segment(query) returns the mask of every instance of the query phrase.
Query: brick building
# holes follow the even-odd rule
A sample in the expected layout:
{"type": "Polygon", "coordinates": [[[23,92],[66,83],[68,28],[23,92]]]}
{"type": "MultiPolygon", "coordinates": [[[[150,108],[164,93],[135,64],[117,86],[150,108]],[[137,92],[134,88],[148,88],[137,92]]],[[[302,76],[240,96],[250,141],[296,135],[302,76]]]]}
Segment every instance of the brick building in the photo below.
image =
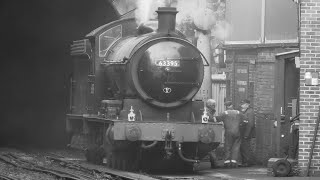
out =
{"type": "MultiPolygon", "coordinates": [[[[300,24],[301,30],[301,36],[300,51],[301,49],[300,60],[301,66],[300,71],[301,75],[300,80],[300,110],[301,114],[300,118],[299,139],[299,165],[302,170],[302,174],[305,175],[308,165],[312,141],[319,110],[320,101],[319,97],[320,93],[320,86],[306,86],[305,76],[304,76],[306,72],[320,72],[320,4],[320,0],[300,0],[301,12],[301,20],[300,24]]],[[[311,173],[315,175],[320,176],[320,132],[318,131],[318,137],[313,151],[313,155],[310,167],[311,173]]]]}
{"type": "MultiPolygon", "coordinates": [[[[280,136],[275,125],[274,125],[277,121],[277,113],[276,109],[281,107],[274,105],[280,103],[277,97],[277,79],[279,75],[276,71],[282,72],[284,69],[279,69],[277,55],[282,54],[282,52],[293,52],[292,47],[297,48],[298,44],[286,44],[284,48],[275,44],[270,47],[266,47],[262,46],[254,48],[255,47],[236,49],[226,45],[227,59],[227,78],[229,81],[227,99],[231,99],[236,107],[242,99],[250,99],[251,105],[254,109],[255,113],[256,127],[255,151],[258,163],[265,164],[269,158],[274,157],[284,156],[284,151],[288,145],[286,139],[289,135],[284,131],[289,128],[283,128],[281,133],[285,135],[281,140],[284,142],[278,151],[277,147],[277,142],[280,136]]],[[[286,102],[281,102],[283,110],[283,115],[285,111],[291,111],[288,106],[289,100],[286,102]]],[[[293,97],[297,98],[297,93],[287,98],[290,99],[293,97]]],[[[284,121],[281,125],[282,127],[288,126],[284,121]]],[[[298,76],[296,76],[296,81],[298,81],[298,76]]],[[[295,93],[299,87],[296,87],[295,93]]]]}
{"type": "Polygon", "coordinates": [[[226,19],[230,24],[229,33],[224,44],[224,49],[226,53],[226,57],[225,61],[227,65],[226,73],[228,81],[227,88],[227,99],[232,100],[235,107],[237,107],[242,99],[247,98],[251,100],[251,104],[255,111],[256,129],[255,148],[254,148],[258,163],[262,164],[266,164],[268,159],[272,157],[284,157],[289,148],[289,128],[290,130],[289,118],[292,117],[292,100],[298,98],[299,73],[298,68],[295,64],[294,57],[298,55],[299,48],[298,31],[298,7],[296,3],[291,0],[245,0],[241,1],[231,0],[226,0],[226,19]],[[277,127],[277,122],[281,122],[281,133],[277,127]],[[291,82],[280,88],[278,87],[286,82],[291,82]],[[282,114],[287,116],[280,121],[282,114]],[[287,77],[296,77],[291,80],[287,77]],[[288,93],[291,91],[295,93],[288,93]]]}

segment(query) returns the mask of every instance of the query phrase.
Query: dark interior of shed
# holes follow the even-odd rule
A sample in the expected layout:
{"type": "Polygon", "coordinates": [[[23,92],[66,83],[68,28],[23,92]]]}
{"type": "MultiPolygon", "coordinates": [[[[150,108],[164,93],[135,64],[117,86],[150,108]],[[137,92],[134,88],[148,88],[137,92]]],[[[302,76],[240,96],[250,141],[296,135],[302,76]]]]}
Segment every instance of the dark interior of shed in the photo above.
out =
{"type": "Polygon", "coordinates": [[[40,0],[18,1],[6,0],[0,2],[0,17],[2,24],[0,29],[2,37],[0,58],[1,56],[1,88],[0,141],[0,146],[9,145],[54,146],[63,146],[67,143],[65,131],[65,116],[68,108],[68,77],[71,70],[71,59],[69,53],[69,46],[73,40],[81,39],[92,30],[116,18],[115,11],[112,7],[106,0],[40,0]]]}

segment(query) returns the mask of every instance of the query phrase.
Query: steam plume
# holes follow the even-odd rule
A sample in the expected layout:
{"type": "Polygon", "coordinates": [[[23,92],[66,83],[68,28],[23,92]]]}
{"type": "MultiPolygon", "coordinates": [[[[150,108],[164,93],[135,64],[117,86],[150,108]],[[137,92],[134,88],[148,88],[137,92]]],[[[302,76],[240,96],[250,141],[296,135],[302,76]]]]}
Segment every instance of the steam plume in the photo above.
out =
{"type": "Polygon", "coordinates": [[[118,11],[121,11],[121,14],[132,9],[136,8],[134,15],[136,19],[137,25],[144,24],[149,21],[157,18],[157,13],[155,12],[159,7],[163,7],[167,6],[176,7],[179,12],[176,17],[177,28],[181,30],[184,29],[194,28],[195,25],[199,29],[210,32],[213,37],[214,35],[216,39],[223,40],[229,35],[230,26],[224,19],[225,9],[225,5],[224,1],[220,0],[114,0],[113,2],[118,11]]]}
{"type": "Polygon", "coordinates": [[[229,36],[231,27],[230,28],[230,24],[225,21],[221,21],[217,22],[214,28],[213,30],[212,28],[211,34],[213,34],[214,35],[216,39],[220,40],[224,40],[229,36]]]}
{"type": "Polygon", "coordinates": [[[150,20],[151,19],[155,19],[157,15],[157,13],[155,12],[158,8],[159,7],[164,7],[166,4],[166,0],[139,0],[136,2],[137,8],[135,12],[135,17],[138,25],[141,24],[142,24],[150,20]]]}
{"type": "Polygon", "coordinates": [[[177,15],[177,21],[178,29],[183,24],[191,21],[199,29],[207,31],[211,31],[212,35],[216,37],[216,39],[223,40],[228,36],[230,27],[224,19],[225,9],[225,4],[217,0],[178,0],[176,7],[179,12],[177,15]]]}

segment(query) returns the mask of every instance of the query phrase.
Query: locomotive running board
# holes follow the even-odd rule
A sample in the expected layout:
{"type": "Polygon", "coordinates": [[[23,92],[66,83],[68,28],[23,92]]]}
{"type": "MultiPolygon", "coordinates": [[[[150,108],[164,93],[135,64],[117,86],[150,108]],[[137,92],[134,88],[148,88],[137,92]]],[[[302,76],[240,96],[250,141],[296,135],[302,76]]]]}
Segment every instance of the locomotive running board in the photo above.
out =
{"type": "Polygon", "coordinates": [[[130,121],[112,119],[108,119],[96,116],[88,115],[83,115],[67,114],[67,129],[72,127],[68,127],[68,123],[71,120],[78,120],[89,123],[92,122],[99,122],[103,123],[112,124],[113,128],[113,140],[128,140],[128,131],[132,130],[136,131],[137,129],[141,132],[141,136],[136,140],[143,141],[165,141],[165,136],[166,132],[170,131],[173,136],[172,141],[187,142],[197,142],[201,141],[202,136],[212,133],[214,134],[214,138],[213,142],[223,142],[223,134],[224,129],[222,123],[210,123],[203,124],[199,122],[168,122],[140,121],[128,122],[130,121]]]}
{"type": "Polygon", "coordinates": [[[122,121],[118,121],[113,123],[113,136],[114,140],[128,140],[128,135],[127,137],[128,132],[132,129],[139,129],[141,133],[141,137],[137,140],[144,141],[165,141],[165,134],[169,131],[172,136],[172,141],[187,142],[197,142],[202,141],[202,136],[208,136],[208,134],[214,134],[213,142],[222,142],[222,137],[223,131],[222,124],[218,123],[210,123],[206,124],[198,123],[171,122],[140,122],[138,121],[134,122],[122,121]]]}

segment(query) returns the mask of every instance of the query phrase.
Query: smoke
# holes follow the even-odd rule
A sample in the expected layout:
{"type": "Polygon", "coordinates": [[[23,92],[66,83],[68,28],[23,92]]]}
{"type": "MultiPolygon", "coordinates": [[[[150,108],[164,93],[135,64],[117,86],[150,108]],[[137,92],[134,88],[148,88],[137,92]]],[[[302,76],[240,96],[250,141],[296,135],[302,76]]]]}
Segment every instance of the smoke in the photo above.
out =
{"type": "Polygon", "coordinates": [[[130,0],[109,0],[114,6],[120,15],[126,14],[128,12],[136,8],[136,1],[130,0]]]}
{"type": "Polygon", "coordinates": [[[211,4],[206,1],[208,0],[197,0],[193,1],[187,0],[178,0],[177,5],[177,9],[179,12],[177,15],[177,22],[178,26],[186,22],[191,20],[196,26],[198,28],[204,30],[208,30],[212,28],[215,23],[216,20],[215,15],[213,10],[208,7],[211,4]]]}
{"type": "Polygon", "coordinates": [[[179,12],[176,19],[178,28],[183,28],[184,24],[192,22],[197,28],[206,31],[210,31],[212,36],[219,40],[223,40],[228,37],[230,29],[230,25],[225,20],[225,4],[223,1],[219,0],[177,0],[176,8],[179,12]]]}
{"type": "Polygon", "coordinates": [[[215,26],[211,31],[211,34],[214,35],[217,40],[224,40],[229,36],[231,28],[230,24],[225,21],[218,21],[215,26]]]}
{"type": "Polygon", "coordinates": [[[200,29],[206,31],[211,32],[211,36],[215,36],[215,38],[219,40],[223,40],[228,37],[230,29],[230,25],[225,21],[225,2],[222,0],[164,0],[139,0],[135,1],[131,0],[125,0],[121,2],[128,5],[128,2],[135,3],[136,10],[135,11],[135,15],[136,21],[138,25],[143,24],[149,21],[157,18],[157,13],[155,12],[159,7],[163,7],[167,6],[176,7],[178,12],[176,18],[177,28],[181,30],[185,29],[194,28],[200,29]]]}
{"type": "Polygon", "coordinates": [[[137,24],[143,24],[152,19],[156,19],[157,15],[157,14],[155,11],[159,8],[157,7],[162,7],[166,6],[166,0],[137,0],[136,3],[137,8],[135,12],[135,16],[137,24]]]}
{"type": "Polygon", "coordinates": [[[179,27],[183,24],[189,22],[194,22],[195,10],[196,12],[195,7],[197,7],[197,0],[196,1],[192,0],[178,0],[176,7],[178,12],[176,18],[176,22],[178,27],[179,27]]]}

